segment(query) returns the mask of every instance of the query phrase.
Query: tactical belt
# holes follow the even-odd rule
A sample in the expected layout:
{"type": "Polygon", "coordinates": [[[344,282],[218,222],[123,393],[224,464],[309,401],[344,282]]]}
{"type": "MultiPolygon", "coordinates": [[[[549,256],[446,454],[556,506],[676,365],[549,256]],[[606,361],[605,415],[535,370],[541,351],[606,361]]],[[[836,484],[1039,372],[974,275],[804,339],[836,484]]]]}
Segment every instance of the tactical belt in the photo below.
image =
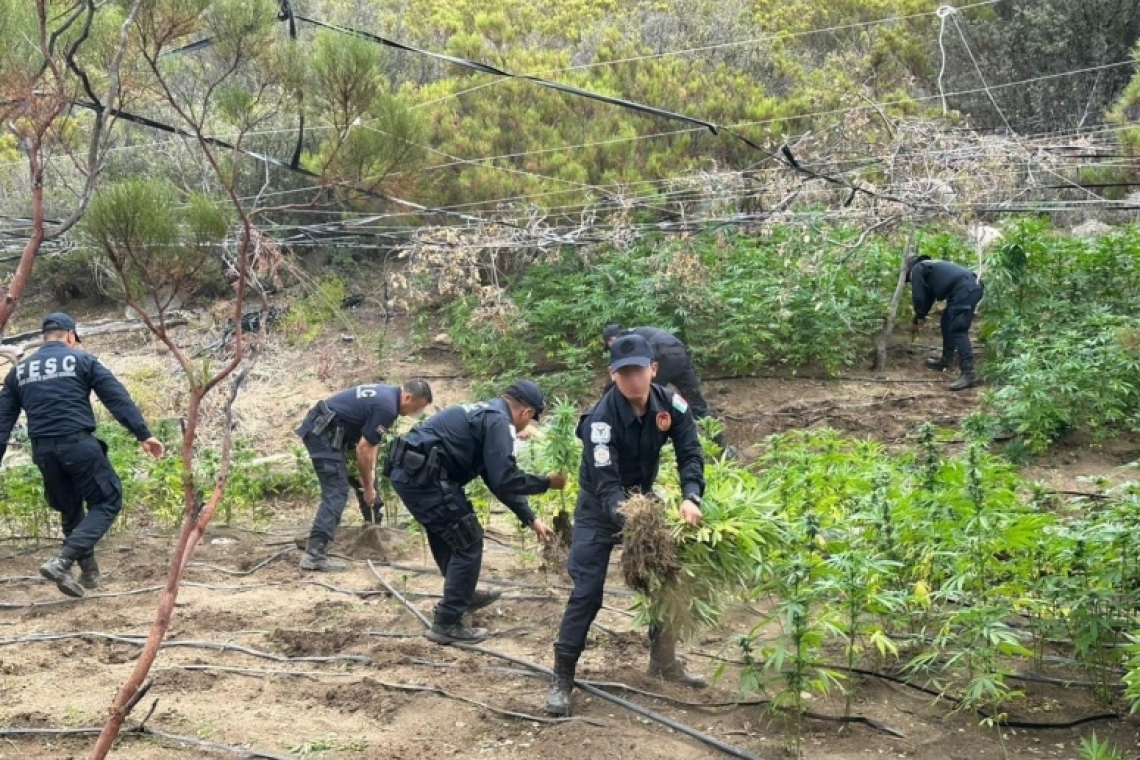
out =
{"type": "Polygon", "coordinates": [[[465,508],[455,496],[460,487],[449,479],[449,475],[440,462],[442,455],[439,447],[432,447],[426,454],[408,445],[402,437],[396,436],[392,441],[388,449],[382,475],[389,477],[394,469],[401,469],[409,478],[412,485],[423,487],[435,482],[439,484],[448,510],[454,521],[440,533],[440,538],[453,550],[463,550],[482,540],[483,530],[474,512],[465,508]]]}
{"type": "Polygon", "coordinates": [[[340,450],[343,446],[345,434],[344,426],[339,420],[337,413],[328,406],[326,402],[322,400],[309,412],[307,424],[302,427],[302,431],[307,427],[307,433],[315,436],[323,440],[333,449],[340,450]]]}
{"type": "Polygon", "coordinates": [[[57,445],[77,442],[86,438],[93,434],[89,432],[82,432],[59,436],[44,436],[33,438],[32,443],[33,447],[47,445],[57,445]]]}

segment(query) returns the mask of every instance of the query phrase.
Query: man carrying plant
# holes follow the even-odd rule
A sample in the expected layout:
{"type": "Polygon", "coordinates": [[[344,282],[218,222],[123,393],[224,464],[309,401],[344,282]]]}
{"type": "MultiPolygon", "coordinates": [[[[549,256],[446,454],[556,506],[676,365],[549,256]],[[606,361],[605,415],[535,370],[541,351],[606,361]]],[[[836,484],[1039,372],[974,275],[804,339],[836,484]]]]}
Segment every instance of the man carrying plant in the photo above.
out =
{"type": "Polygon", "coordinates": [[[489,635],[485,628],[470,628],[461,621],[464,614],[488,606],[498,599],[502,590],[477,591],[483,551],[483,529],[463,487],[479,476],[497,498],[543,541],[554,537],[550,528],[531,511],[526,496],[566,487],[565,474],[538,476],[520,471],[515,458],[515,437],[543,412],[546,400],[537,385],[528,379],[512,383],[499,398],[487,402],[449,407],[419,424],[405,436],[393,440],[387,459],[391,484],[415,519],[423,526],[436,564],[445,579],[442,601],[435,608],[433,624],[426,635],[429,640],[442,644],[479,642],[489,635]]]}
{"type": "Polygon", "coordinates": [[[90,399],[92,390],[117,421],[136,436],[147,455],[160,459],[164,452],[163,444],[153,437],[139,409],[118,379],[95,357],[76,348],[80,341],[73,318],[61,312],[47,315],[42,322],[43,348],[14,365],[0,390],[0,460],[4,455],[9,437],[22,408],[26,414],[33,461],[43,475],[45,497],[50,508],[60,513],[64,542],[58,554],[40,567],[40,574],[67,596],[82,597],[85,589],[96,588],[101,577],[93,549],[110,527],[123,506],[121,482],[107,457],[107,445],[92,435],[97,427],[90,399]],[[78,583],[72,573],[72,565],[78,561],[81,571],[78,583]]]}
{"type": "MultiPolygon", "coordinates": [[[[660,385],[672,385],[688,402],[694,418],[700,420],[709,416],[709,404],[701,393],[701,382],[685,344],[674,334],[658,327],[623,327],[616,323],[611,323],[601,333],[607,349],[613,346],[615,340],[622,335],[641,335],[653,350],[653,356],[657,363],[657,377],[652,381],[660,385]]],[[[613,387],[612,379],[606,387],[606,391],[613,387]]],[[[724,449],[722,440],[716,442],[724,449]]]]}
{"type": "Polygon", "coordinates": [[[376,490],[375,465],[381,438],[395,423],[398,417],[418,414],[432,402],[432,391],[426,380],[409,380],[401,386],[366,384],[342,391],[319,403],[310,410],[296,432],[301,438],[309,454],[321,487],[321,499],[310,533],[305,554],[300,561],[300,569],[312,571],[336,572],[344,569],[344,565],[333,561],[327,555],[328,544],[332,542],[346,506],[351,484],[346,449],[354,449],[360,480],[361,511],[365,522],[378,524],[382,516],[383,503],[376,490]]]}
{"type": "Polygon", "coordinates": [[[974,387],[978,382],[969,331],[976,309],[984,294],[984,288],[975,273],[957,264],[947,261],[933,260],[927,255],[908,258],[906,279],[911,283],[914,314],[912,333],[917,333],[925,323],[925,319],[936,301],[945,300],[946,304],[941,315],[942,353],[939,358],[928,358],[925,363],[928,368],[941,372],[951,368],[957,352],[961,374],[949,387],[952,392],[974,387]]]}
{"type": "MultiPolygon", "coordinates": [[[[576,507],[568,570],[574,584],[554,647],[555,659],[554,673],[544,709],[554,715],[569,715],[576,664],[586,645],[587,633],[602,604],[604,586],[612,549],[620,542],[624,519],[617,509],[633,493],[650,494],[657,476],[661,449],[669,439],[675,448],[683,498],[679,511],[684,521],[695,526],[703,518],[699,507],[704,490],[704,461],[692,412],[685,398],[653,382],[657,371],[654,349],[641,334],[618,335],[610,347],[610,372],[614,385],[580,421],[577,434],[584,444],[579,476],[580,493],[576,507]]],[[[650,675],[696,688],[705,687],[704,681],[686,672],[675,656],[676,633],[668,629],[650,629],[650,675]]]]}

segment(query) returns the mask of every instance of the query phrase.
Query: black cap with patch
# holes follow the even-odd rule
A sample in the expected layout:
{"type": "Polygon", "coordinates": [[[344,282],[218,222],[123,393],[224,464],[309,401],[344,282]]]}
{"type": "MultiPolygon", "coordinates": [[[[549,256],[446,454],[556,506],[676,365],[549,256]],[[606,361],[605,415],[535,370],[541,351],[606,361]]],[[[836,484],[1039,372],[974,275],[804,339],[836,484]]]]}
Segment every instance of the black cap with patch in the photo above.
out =
{"type": "Polygon", "coordinates": [[[530,407],[535,411],[534,418],[538,420],[545,408],[545,396],[537,384],[530,380],[520,380],[513,383],[506,389],[505,394],[530,407]]]}
{"type": "Polygon", "coordinates": [[[611,340],[619,336],[624,330],[622,325],[618,323],[611,323],[606,325],[602,333],[604,343],[608,349],[611,340]]]}
{"type": "Polygon", "coordinates": [[[624,367],[631,366],[649,367],[654,359],[653,349],[645,338],[636,334],[620,336],[610,347],[610,371],[616,371],[624,367]]]}
{"type": "Polygon", "coordinates": [[[63,332],[75,332],[76,341],[80,343],[80,338],[77,332],[77,324],[73,318],[65,313],[60,312],[56,312],[47,315],[42,322],[42,333],[62,331],[63,332]]]}

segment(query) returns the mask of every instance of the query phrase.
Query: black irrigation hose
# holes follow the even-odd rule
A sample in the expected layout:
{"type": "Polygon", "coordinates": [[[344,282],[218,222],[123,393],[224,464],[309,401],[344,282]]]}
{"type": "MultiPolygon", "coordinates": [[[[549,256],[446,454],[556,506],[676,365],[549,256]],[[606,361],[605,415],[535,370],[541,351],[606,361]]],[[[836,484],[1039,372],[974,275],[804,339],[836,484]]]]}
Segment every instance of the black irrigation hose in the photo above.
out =
{"type": "MultiPolygon", "coordinates": [[[[247,758],[257,758],[265,760],[297,760],[295,755],[281,755],[260,750],[216,743],[192,737],[173,734],[143,726],[125,729],[119,732],[119,737],[130,736],[147,738],[152,737],[213,751],[225,752],[247,758]]],[[[98,736],[102,731],[103,727],[88,727],[65,729],[25,728],[0,728],[0,737],[4,738],[41,736],[66,738],[77,737],[98,736]]]]}
{"type": "Polygon", "coordinates": [[[307,677],[339,677],[350,676],[358,678],[357,684],[376,685],[394,691],[433,694],[477,707],[488,712],[533,723],[558,724],[572,722],[582,722],[601,726],[605,725],[597,721],[583,718],[554,718],[529,714],[496,707],[484,702],[434,686],[417,684],[389,682],[367,676],[360,678],[358,673],[325,673],[317,671],[271,670],[236,668],[206,664],[192,664],[160,669],[165,670],[172,669],[205,672],[216,671],[257,677],[272,676],[307,677]]]}
{"type": "MultiPolygon", "coordinates": [[[[1122,719],[1124,715],[1117,713],[1107,713],[1097,714],[1059,723],[1048,723],[1003,719],[981,708],[975,708],[974,712],[986,719],[1007,727],[1039,730],[1066,729],[1093,722],[1122,719]]],[[[871,670],[826,663],[814,663],[813,666],[865,676],[897,684],[951,703],[960,706],[964,701],[960,698],[913,682],[907,679],[871,670]]],[[[728,659],[702,652],[692,652],[698,655],[739,665],[747,664],[740,661],[728,659]]],[[[1019,674],[1005,674],[1006,676],[1023,680],[1033,680],[1033,677],[1019,674]]]]}
{"type": "MultiPolygon", "coordinates": [[[[619,705],[635,713],[697,740],[730,756],[746,760],[764,760],[759,757],[735,746],[724,742],[708,734],[649,710],[635,703],[607,692],[590,684],[576,679],[575,683],[583,690],[606,701],[619,705]]],[[[548,677],[552,677],[552,672],[547,668],[517,657],[477,645],[463,644],[456,644],[455,647],[502,659],[548,677]]]]}
{"type": "MultiPolygon", "coordinates": [[[[576,681],[582,689],[602,699],[623,707],[715,748],[731,756],[746,760],[763,760],[756,756],[707,734],[648,710],[634,703],[585,683],[576,681]]],[[[452,646],[500,658],[549,677],[553,675],[550,670],[531,662],[479,646],[456,643],[452,646]]],[[[383,578],[373,563],[369,560],[368,567],[376,577],[427,629],[432,625],[423,614],[383,578]]]]}
{"type": "MultiPolygon", "coordinates": [[[[645,690],[620,682],[613,682],[576,679],[577,683],[584,684],[601,689],[620,690],[670,703],[685,708],[703,710],[771,705],[771,701],[764,699],[746,699],[715,702],[701,702],[681,699],[667,695],[645,690]]],[[[906,734],[864,716],[835,716],[805,711],[800,715],[814,720],[865,725],[873,729],[897,738],[906,739],[906,734]]],[[[531,678],[547,678],[544,674],[535,671],[506,668],[486,668],[487,671],[531,678]]],[[[444,663],[412,658],[412,664],[445,669],[454,669],[460,667],[453,663],[444,663]]]]}
{"type": "MultiPolygon", "coordinates": [[[[489,583],[524,588],[552,589],[570,591],[574,587],[568,584],[554,583],[543,583],[524,581],[510,578],[494,577],[488,577],[484,579],[489,583]]],[[[418,575],[425,574],[435,575],[439,572],[437,568],[422,566],[414,566],[388,562],[376,562],[375,565],[418,575]]],[[[604,592],[608,595],[627,597],[631,597],[635,595],[633,591],[625,588],[607,588],[604,592]]]]}
{"type": "Polygon", "coordinates": [[[1032,683],[1039,683],[1060,686],[1066,688],[1073,687],[1077,688],[1122,690],[1128,687],[1122,683],[1099,683],[1091,681],[1048,677],[1021,673],[1006,673],[1005,678],[1032,683]]]}
{"type": "Polygon", "coordinates": [[[1001,726],[1031,730],[1043,730],[1068,729],[1095,722],[1114,720],[1121,720],[1124,716],[1118,713],[1107,713],[1092,715],[1069,721],[1057,723],[1043,723],[1028,721],[1008,720],[999,720],[994,716],[989,715],[983,710],[975,711],[984,718],[993,720],[1001,726]]]}

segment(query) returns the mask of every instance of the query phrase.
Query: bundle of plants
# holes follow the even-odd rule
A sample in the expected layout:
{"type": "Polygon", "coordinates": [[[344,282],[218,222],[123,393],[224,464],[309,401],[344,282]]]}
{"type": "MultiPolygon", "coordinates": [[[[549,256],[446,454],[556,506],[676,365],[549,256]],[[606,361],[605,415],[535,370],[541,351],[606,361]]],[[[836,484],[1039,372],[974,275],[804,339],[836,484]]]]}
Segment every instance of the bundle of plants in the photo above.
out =
{"type": "Polygon", "coordinates": [[[624,501],[618,511],[626,518],[622,531],[623,543],[622,566],[625,582],[631,589],[650,596],[664,586],[675,582],[681,570],[672,529],[665,517],[665,504],[652,497],[636,493],[624,501]]]}
{"type": "Polygon", "coordinates": [[[668,626],[685,638],[718,623],[729,602],[746,595],[754,584],[767,551],[784,540],[781,523],[776,520],[771,498],[752,472],[735,462],[717,461],[706,467],[707,488],[701,505],[702,519],[697,527],[683,523],[677,510],[665,506],[680,502],[674,486],[666,486],[665,503],[641,496],[628,500],[621,508],[626,517],[622,563],[626,583],[637,592],[634,609],[641,624],[668,626]]]}

